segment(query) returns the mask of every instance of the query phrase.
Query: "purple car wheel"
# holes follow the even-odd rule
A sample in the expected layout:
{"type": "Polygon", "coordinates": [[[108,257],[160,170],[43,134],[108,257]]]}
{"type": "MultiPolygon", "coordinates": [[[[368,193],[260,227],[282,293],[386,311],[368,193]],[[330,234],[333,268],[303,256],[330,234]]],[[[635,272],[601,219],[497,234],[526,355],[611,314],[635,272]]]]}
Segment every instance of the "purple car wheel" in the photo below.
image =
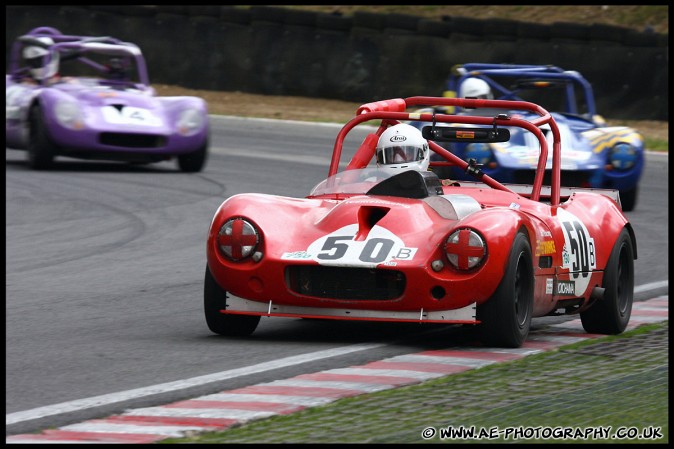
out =
{"type": "Polygon", "coordinates": [[[178,166],[182,172],[197,172],[201,171],[206,161],[207,157],[207,150],[208,144],[206,143],[197,150],[191,153],[183,155],[178,156],[178,166]]]}
{"type": "Polygon", "coordinates": [[[28,161],[31,168],[37,170],[45,170],[51,168],[57,150],[47,134],[47,131],[45,127],[43,114],[40,106],[34,106],[31,110],[30,114],[29,131],[30,138],[28,144],[28,161]]]}

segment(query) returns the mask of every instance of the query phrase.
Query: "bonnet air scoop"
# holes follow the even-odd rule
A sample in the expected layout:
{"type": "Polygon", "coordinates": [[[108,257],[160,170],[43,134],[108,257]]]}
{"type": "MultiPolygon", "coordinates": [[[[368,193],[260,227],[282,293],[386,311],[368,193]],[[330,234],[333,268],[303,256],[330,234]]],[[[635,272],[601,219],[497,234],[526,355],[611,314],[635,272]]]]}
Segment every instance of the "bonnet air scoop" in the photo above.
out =
{"type": "Polygon", "coordinates": [[[356,241],[362,241],[366,239],[368,234],[375,225],[389,212],[390,208],[378,206],[361,206],[358,211],[358,231],[354,239],[356,241]]]}

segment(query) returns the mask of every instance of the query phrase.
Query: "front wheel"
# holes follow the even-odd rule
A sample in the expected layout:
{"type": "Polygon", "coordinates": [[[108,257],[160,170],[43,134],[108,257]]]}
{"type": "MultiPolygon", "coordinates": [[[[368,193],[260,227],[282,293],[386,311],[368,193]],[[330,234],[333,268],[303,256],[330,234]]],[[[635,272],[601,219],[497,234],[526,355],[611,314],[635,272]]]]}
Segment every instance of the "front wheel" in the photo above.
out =
{"type": "Polygon", "coordinates": [[[613,248],[605,270],[602,285],[604,289],[604,296],[585,311],[580,313],[581,322],[586,332],[591,333],[613,335],[621,333],[625,330],[630,319],[634,293],[634,253],[631,239],[628,231],[623,228],[613,248]]]}
{"type": "Polygon", "coordinates": [[[56,147],[49,138],[42,110],[39,106],[36,105],[31,108],[30,114],[29,125],[28,160],[29,167],[35,170],[46,170],[52,167],[54,158],[56,154],[56,147]]]}
{"type": "Polygon", "coordinates": [[[255,330],[260,320],[260,316],[224,314],[219,311],[226,308],[226,293],[217,283],[213,277],[208,267],[206,267],[204,290],[204,308],[206,321],[208,326],[211,331],[217,334],[227,336],[247,336],[252,334],[255,330]]]}
{"type": "Polygon", "coordinates": [[[520,347],[527,338],[530,328],[533,310],[534,286],[534,278],[533,261],[531,248],[527,235],[518,232],[513,242],[504,275],[494,294],[484,303],[477,307],[477,318],[480,322],[479,327],[480,339],[486,346],[515,348],[520,347]]]}
{"type": "Polygon", "coordinates": [[[207,153],[208,143],[203,143],[205,144],[195,151],[191,153],[184,154],[178,156],[177,161],[178,166],[181,171],[190,173],[191,172],[197,172],[201,171],[206,161],[207,157],[207,153]]]}

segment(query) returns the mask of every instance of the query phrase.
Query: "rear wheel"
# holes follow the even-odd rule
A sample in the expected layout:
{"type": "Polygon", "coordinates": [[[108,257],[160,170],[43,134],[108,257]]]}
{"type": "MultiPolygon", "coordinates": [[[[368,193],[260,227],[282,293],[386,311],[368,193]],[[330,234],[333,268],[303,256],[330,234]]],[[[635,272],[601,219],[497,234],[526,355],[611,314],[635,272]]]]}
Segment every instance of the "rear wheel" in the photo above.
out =
{"type": "Polygon", "coordinates": [[[45,170],[52,167],[54,158],[56,154],[56,147],[51,141],[47,133],[46,127],[42,110],[37,104],[31,108],[30,114],[29,125],[28,160],[30,168],[37,170],[45,170]]]}
{"type": "Polygon", "coordinates": [[[260,316],[223,314],[219,311],[226,308],[226,293],[217,283],[213,277],[208,267],[206,269],[204,289],[204,308],[206,321],[209,328],[214,333],[226,336],[248,336],[254,332],[260,320],[260,316]]]}
{"type": "Polygon", "coordinates": [[[527,338],[530,328],[533,310],[534,280],[533,261],[530,243],[526,235],[518,232],[512,245],[505,273],[498,287],[492,297],[477,308],[477,319],[481,322],[479,326],[480,338],[483,343],[489,346],[514,348],[520,347],[527,338]]]}
{"type": "Polygon", "coordinates": [[[181,171],[186,172],[197,172],[201,171],[206,161],[207,155],[207,151],[208,143],[203,143],[205,144],[194,152],[178,156],[177,162],[179,167],[181,171]]]}
{"type": "Polygon", "coordinates": [[[581,322],[586,332],[593,333],[613,335],[621,333],[625,330],[630,319],[634,292],[634,254],[631,239],[628,231],[623,228],[616,242],[612,251],[605,270],[603,280],[604,296],[585,311],[580,313],[581,322]]]}

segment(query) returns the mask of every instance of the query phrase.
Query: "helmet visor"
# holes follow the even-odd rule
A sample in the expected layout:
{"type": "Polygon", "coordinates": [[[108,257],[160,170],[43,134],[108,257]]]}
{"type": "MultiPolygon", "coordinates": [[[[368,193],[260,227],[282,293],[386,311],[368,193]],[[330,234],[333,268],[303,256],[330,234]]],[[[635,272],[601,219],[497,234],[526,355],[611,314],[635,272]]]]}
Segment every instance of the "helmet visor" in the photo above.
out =
{"type": "Polygon", "coordinates": [[[418,161],[423,159],[424,156],[423,149],[417,146],[389,146],[391,147],[378,148],[376,153],[377,155],[377,163],[382,164],[394,164],[418,161]]]}
{"type": "Polygon", "coordinates": [[[40,68],[44,66],[44,56],[42,55],[38,55],[30,58],[25,59],[26,63],[29,68],[34,69],[40,68]]]}

